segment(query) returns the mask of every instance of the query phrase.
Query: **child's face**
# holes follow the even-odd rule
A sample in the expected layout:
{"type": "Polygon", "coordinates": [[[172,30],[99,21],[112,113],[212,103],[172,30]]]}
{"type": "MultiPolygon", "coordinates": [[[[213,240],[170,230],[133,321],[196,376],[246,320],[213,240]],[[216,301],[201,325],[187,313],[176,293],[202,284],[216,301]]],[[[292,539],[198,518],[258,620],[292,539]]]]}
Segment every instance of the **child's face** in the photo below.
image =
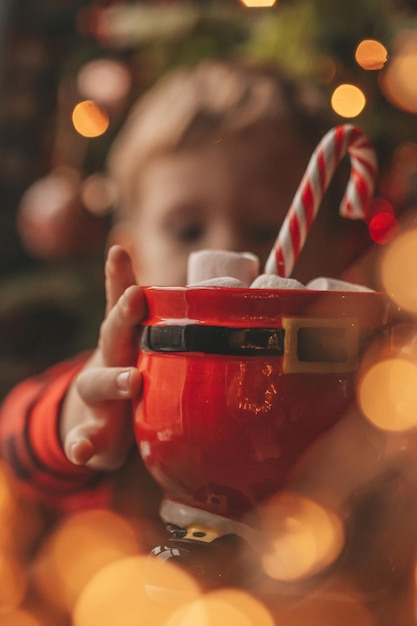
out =
{"type": "MultiPolygon", "coordinates": [[[[156,158],[141,171],[140,188],[140,202],[133,209],[129,226],[130,250],[133,257],[138,282],[143,285],[148,284],[167,286],[182,285],[186,282],[187,259],[191,252],[200,249],[222,249],[253,252],[259,256],[262,268],[271,249],[305,169],[311,152],[309,148],[294,140],[294,133],[288,129],[281,132],[278,137],[268,132],[251,139],[245,138],[226,144],[220,140],[211,146],[156,158]]],[[[336,259],[337,242],[332,242],[331,250],[323,239],[329,236],[329,227],[319,213],[293,276],[304,282],[318,275],[335,275],[341,270],[336,259]],[[327,271],[324,265],[330,262],[331,266],[327,271]]],[[[337,207],[332,208],[337,215],[337,207]]]]}

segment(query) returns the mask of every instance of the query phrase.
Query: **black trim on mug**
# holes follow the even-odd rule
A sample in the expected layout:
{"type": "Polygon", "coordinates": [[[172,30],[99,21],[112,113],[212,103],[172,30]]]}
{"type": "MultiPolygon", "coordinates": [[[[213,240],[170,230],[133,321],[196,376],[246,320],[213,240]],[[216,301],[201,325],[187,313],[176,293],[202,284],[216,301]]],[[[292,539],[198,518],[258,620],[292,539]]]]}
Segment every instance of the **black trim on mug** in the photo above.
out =
{"type": "Polygon", "coordinates": [[[173,352],[197,352],[209,354],[259,356],[282,356],[284,352],[284,339],[285,331],[281,328],[236,328],[190,324],[188,325],[144,326],[140,343],[140,350],[169,353],[173,352]]]}
{"type": "Polygon", "coordinates": [[[358,320],[352,317],[338,319],[289,317],[283,316],[282,327],[269,328],[251,327],[227,327],[198,324],[143,326],[139,348],[144,351],[160,353],[196,353],[241,356],[253,356],[282,357],[282,368],[284,373],[301,373],[332,374],[353,372],[358,364],[359,353],[371,340],[381,334],[381,331],[363,328],[360,330],[358,320]]]}

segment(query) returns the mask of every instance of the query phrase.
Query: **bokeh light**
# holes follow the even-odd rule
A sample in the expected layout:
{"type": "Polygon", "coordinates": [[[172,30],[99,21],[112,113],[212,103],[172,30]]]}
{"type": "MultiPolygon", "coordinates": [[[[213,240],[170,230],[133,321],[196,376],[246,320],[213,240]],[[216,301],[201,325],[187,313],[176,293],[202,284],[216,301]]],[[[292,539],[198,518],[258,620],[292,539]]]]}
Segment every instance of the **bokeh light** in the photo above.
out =
{"type": "Polygon", "coordinates": [[[167,561],[154,563],[158,570],[155,580],[149,589],[149,556],[139,556],[122,559],[103,568],[94,576],[84,588],[76,604],[73,615],[73,626],[133,626],[146,623],[146,626],[163,626],[173,613],[186,603],[194,601],[200,593],[195,583],[184,571],[167,561]]]}
{"type": "Polygon", "coordinates": [[[44,544],[37,561],[37,578],[38,585],[44,596],[60,608],[70,610],[73,606],[81,591],[90,579],[103,567],[123,557],[136,554],[139,548],[135,532],[128,522],[110,511],[98,509],[79,513],[70,517],[57,527],[44,544]]]}
{"type": "Polygon", "coordinates": [[[391,298],[401,307],[411,312],[417,313],[417,283],[415,273],[415,269],[417,266],[417,229],[411,229],[395,237],[386,250],[381,261],[380,274],[382,284],[384,289],[391,298]]]}
{"type": "Polygon", "coordinates": [[[0,553],[0,609],[18,608],[22,602],[27,590],[27,573],[17,558],[13,555],[5,551],[0,553]]]}
{"type": "Polygon", "coordinates": [[[0,466],[0,514],[1,518],[5,523],[0,526],[0,549],[10,549],[13,539],[16,534],[16,528],[15,519],[17,512],[17,502],[11,481],[10,480],[8,473],[1,463],[0,466]]]}
{"type": "Polygon", "coordinates": [[[399,223],[394,214],[394,210],[390,202],[383,198],[374,198],[366,205],[366,220],[370,236],[372,240],[381,245],[388,243],[398,231],[399,227],[399,223]]]}
{"type": "Polygon", "coordinates": [[[358,116],[363,110],[366,104],[366,98],[362,90],[356,86],[351,84],[346,83],[338,86],[334,91],[331,97],[331,106],[336,113],[342,117],[351,118],[358,116]]]}
{"type": "Polygon", "coordinates": [[[78,90],[82,97],[109,106],[125,98],[130,90],[131,83],[131,79],[129,71],[125,65],[110,59],[97,59],[86,64],[80,69],[77,78],[77,82],[78,90]]]}
{"type": "Polygon", "coordinates": [[[274,622],[269,612],[261,602],[243,591],[231,589],[221,589],[207,594],[176,611],[163,626],[216,626],[224,624],[228,626],[274,626],[274,622]]]}
{"type": "Polygon", "coordinates": [[[396,357],[382,360],[366,370],[360,378],[357,389],[358,401],[362,411],[369,421],[379,428],[388,431],[404,431],[417,425],[417,396],[415,391],[417,387],[417,365],[410,361],[396,357]]]}
{"type": "Polygon", "coordinates": [[[289,492],[282,492],[276,496],[267,504],[262,513],[261,526],[267,545],[263,555],[262,562],[264,570],[269,577],[282,581],[295,581],[314,574],[325,568],[336,560],[344,544],[344,534],[341,522],[334,514],[326,510],[311,500],[289,492]]]}
{"type": "Polygon", "coordinates": [[[414,586],[414,609],[415,623],[417,623],[417,558],[414,565],[414,574],[413,578],[414,586]]]}
{"type": "Polygon", "coordinates": [[[411,113],[417,113],[417,83],[415,79],[417,72],[417,31],[410,30],[399,33],[397,49],[390,62],[380,75],[380,84],[381,90],[389,102],[398,108],[411,113]]]}
{"type": "Polygon", "coordinates": [[[290,601],[287,606],[280,606],[276,611],[276,626],[377,626],[378,623],[371,613],[354,595],[336,593],[312,594],[301,599],[297,602],[291,603],[290,601]]]}
{"type": "Polygon", "coordinates": [[[388,56],[387,50],[383,44],[376,40],[370,39],[365,39],[360,42],[355,51],[355,59],[359,66],[366,70],[378,70],[383,68],[387,60],[388,56]]]}
{"type": "Polygon", "coordinates": [[[114,204],[116,197],[114,189],[108,177],[101,173],[95,173],[87,177],[83,182],[81,188],[81,198],[84,206],[92,214],[100,217],[110,212],[114,204]]]}
{"type": "Polygon", "coordinates": [[[277,0],[241,0],[242,4],[243,4],[247,7],[271,7],[275,5],[276,1],[277,0]]]}
{"type": "MultiPolygon", "coordinates": [[[[9,470],[0,463],[0,518],[2,522],[0,526],[0,584],[2,584],[1,576],[7,578],[11,576],[16,578],[16,589],[11,591],[17,593],[18,598],[26,582],[21,576],[19,565],[31,550],[34,542],[41,531],[42,525],[41,516],[37,507],[29,497],[21,497],[18,484],[11,478],[9,470]],[[10,565],[10,573],[6,573],[10,565]]],[[[13,600],[10,604],[15,605],[17,600],[13,600]]],[[[5,587],[10,583],[6,580],[5,587]]]]}
{"type": "Polygon", "coordinates": [[[75,106],[72,113],[72,120],[75,130],[81,135],[85,137],[92,138],[97,137],[105,133],[109,125],[109,118],[105,109],[92,100],[84,100],[75,106]]]}
{"type": "Polygon", "coordinates": [[[18,618],[14,623],[12,619],[25,598],[28,588],[29,580],[29,573],[26,559],[34,536],[39,530],[39,519],[35,514],[32,518],[30,501],[22,504],[17,486],[11,478],[8,470],[0,462],[0,517],[1,521],[0,528],[0,623],[19,624],[18,618]],[[3,619],[3,615],[7,616],[7,621],[3,619]]]}
{"type": "Polygon", "coordinates": [[[43,626],[40,620],[36,617],[25,611],[17,609],[19,610],[7,611],[1,613],[1,626],[43,626]]]}

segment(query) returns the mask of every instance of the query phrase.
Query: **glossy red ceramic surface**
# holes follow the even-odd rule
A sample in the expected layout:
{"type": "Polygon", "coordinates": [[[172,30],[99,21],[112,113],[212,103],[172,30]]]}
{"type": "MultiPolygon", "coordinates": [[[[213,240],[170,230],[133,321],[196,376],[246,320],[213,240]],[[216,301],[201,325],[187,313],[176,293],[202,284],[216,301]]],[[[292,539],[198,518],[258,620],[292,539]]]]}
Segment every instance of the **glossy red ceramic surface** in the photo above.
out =
{"type": "Polygon", "coordinates": [[[135,410],[135,432],[139,449],[146,465],[169,499],[237,519],[282,487],[293,464],[310,443],[335,423],[354,398],[355,370],[362,350],[375,333],[386,332],[389,322],[389,304],[384,295],[364,292],[327,292],[213,288],[150,288],[144,289],[149,314],[144,321],[145,333],[157,333],[159,344],[144,343],[139,355],[138,365],[143,374],[143,395],[135,410]],[[229,354],[218,354],[222,334],[231,335],[229,354]],[[164,349],[164,333],[174,329],[175,344],[164,349]],[[194,336],[200,343],[200,334],[204,340],[205,352],[193,349],[194,336]],[[192,338],[185,348],[180,341],[189,334],[192,338]],[[260,335],[262,346],[256,345],[260,335]]]}

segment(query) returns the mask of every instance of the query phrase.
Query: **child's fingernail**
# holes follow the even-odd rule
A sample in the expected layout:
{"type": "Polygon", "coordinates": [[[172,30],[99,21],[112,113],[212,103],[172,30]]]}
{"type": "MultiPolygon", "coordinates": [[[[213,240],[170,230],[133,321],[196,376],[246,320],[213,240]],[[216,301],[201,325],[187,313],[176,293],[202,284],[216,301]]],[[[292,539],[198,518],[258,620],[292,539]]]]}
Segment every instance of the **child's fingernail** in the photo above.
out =
{"type": "Polygon", "coordinates": [[[93,454],[93,447],[90,441],[86,440],[82,440],[76,441],[71,445],[69,452],[69,460],[76,465],[84,465],[89,461],[93,454]]]}
{"type": "Polygon", "coordinates": [[[118,388],[122,391],[126,391],[129,389],[131,372],[128,370],[129,371],[124,371],[118,374],[116,378],[116,383],[118,388]]]}

